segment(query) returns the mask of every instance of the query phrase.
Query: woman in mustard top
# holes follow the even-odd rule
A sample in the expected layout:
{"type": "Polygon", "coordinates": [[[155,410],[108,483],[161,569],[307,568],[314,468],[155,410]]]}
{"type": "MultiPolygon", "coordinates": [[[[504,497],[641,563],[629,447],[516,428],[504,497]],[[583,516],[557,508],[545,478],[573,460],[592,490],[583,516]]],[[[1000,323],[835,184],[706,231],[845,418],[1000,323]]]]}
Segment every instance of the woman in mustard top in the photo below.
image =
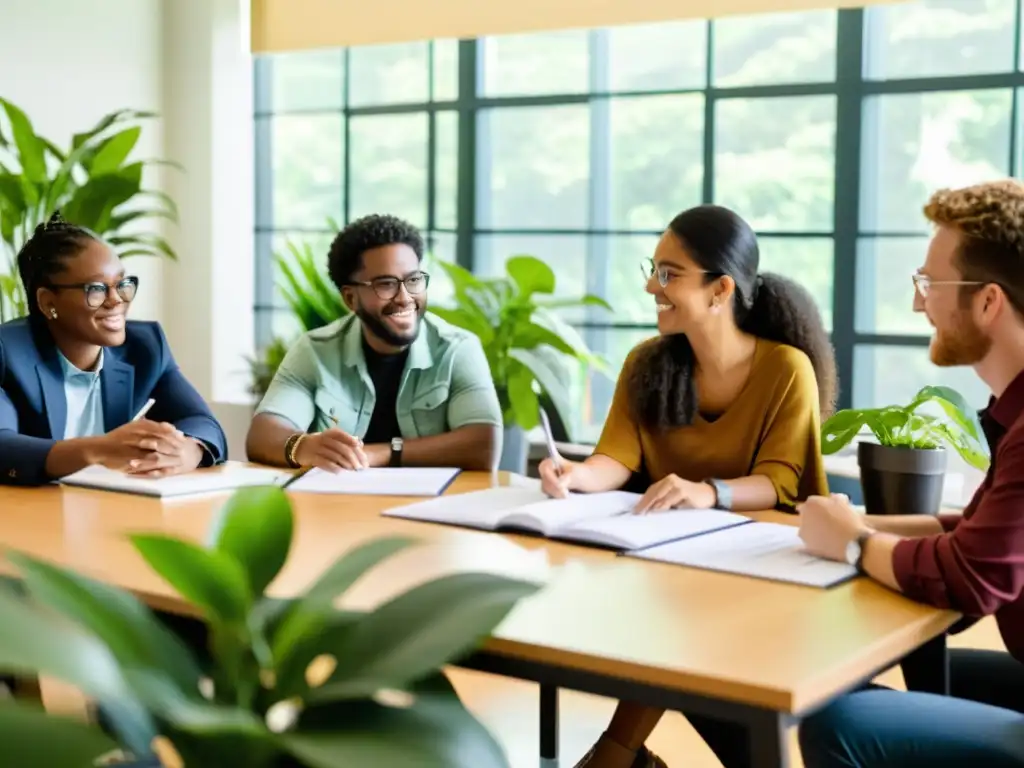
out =
{"type": "MultiPolygon", "coordinates": [[[[594,454],[581,463],[545,459],[539,470],[546,493],[559,498],[569,492],[597,492],[619,489],[637,477],[650,484],[635,509],[640,514],[682,507],[746,510],[789,509],[810,495],[828,494],[820,450],[820,421],[833,410],[836,381],[832,350],[817,307],[805,290],[776,274],[758,274],[759,250],[750,226],[731,210],[706,204],[677,215],[660,240],[649,268],[646,289],[657,305],[659,337],[641,343],[630,353],[619,376],[610,411],[594,454]]],[[[576,768],[657,768],[666,764],[642,746],[664,712],[621,701],[608,728],[576,768]]],[[[742,731],[727,723],[690,714],[689,720],[727,768],[749,764],[749,748],[742,731]]]]}

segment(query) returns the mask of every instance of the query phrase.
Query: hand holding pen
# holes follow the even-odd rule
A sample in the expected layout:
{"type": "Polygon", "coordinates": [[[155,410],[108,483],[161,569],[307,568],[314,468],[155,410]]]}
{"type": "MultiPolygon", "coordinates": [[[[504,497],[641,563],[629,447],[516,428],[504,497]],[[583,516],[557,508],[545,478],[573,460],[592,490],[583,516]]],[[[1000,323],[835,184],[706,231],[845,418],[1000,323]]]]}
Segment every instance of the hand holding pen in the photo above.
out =
{"type": "Polygon", "coordinates": [[[554,498],[566,498],[571,488],[571,478],[574,462],[565,460],[558,451],[556,446],[548,417],[544,409],[540,408],[539,412],[540,420],[545,436],[549,457],[542,461],[538,469],[542,484],[542,490],[548,495],[554,498]]]}
{"type": "Polygon", "coordinates": [[[338,421],[332,410],[329,416],[332,426],[322,432],[311,434],[303,439],[296,452],[296,460],[303,466],[310,466],[331,472],[337,472],[343,470],[358,470],[368,468],[369,464],[361,439],[342,430],[338,425],[338,421]]]}

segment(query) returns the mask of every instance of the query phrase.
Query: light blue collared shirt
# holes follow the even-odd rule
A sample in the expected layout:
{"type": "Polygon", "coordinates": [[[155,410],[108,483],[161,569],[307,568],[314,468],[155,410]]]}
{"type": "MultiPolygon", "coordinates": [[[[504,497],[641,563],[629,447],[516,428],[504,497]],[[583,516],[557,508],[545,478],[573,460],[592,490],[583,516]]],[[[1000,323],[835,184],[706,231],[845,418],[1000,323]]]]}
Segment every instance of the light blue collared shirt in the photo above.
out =
{"type": "Polygon", "coordinates": [[[58,353],[64,377],[64,387],[67,404],[67,410],[64,439],[98,436],[104,434],[104,414],[101,393],[100,371],[103,365],[103,353],[102,348],[97,363],[91,371],[83,371],[74,366],[63,354],[58,353]]]}

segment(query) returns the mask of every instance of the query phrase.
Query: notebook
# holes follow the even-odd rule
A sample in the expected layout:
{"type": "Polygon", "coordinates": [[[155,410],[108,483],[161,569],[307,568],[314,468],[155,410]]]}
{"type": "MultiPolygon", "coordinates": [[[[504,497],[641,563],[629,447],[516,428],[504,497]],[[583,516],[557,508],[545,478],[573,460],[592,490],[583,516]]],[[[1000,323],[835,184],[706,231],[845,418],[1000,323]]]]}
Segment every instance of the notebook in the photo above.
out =
{"type": "Polygon", "coordinates": [[[414,520],[455,525],[491,531],[521,531],[550,538],[620,550],[630,550],[749,522],[745,516],[717,510],[680,510],[641,515],[632,514],[632,509],[640,498],[639,494],[618,491],[590,494],[571,494],[567,499],[550,499],[537,487],[500,487],[448,496],[385,510],[383,515],[414,520]]]}
{"type": "Polygon", "coordinates": [[[440,496],[454,480],[461,470],[454,468],[404,468],[375,468],[360,470],[342,470],[336,474],[314,468],[297,477],[287,485],[289,491],[310,493],[402,496],[440,496]]]}
{"type": "Polygon", "coordinates": [[[632,557],[730,573],[827,589],[857,576],[856,568],[848,564],[822,559],[808,553],[803,546],[797,527],[778,523],[752,522],[744,525],[716,531],[697,537],[662,544],[626,554],[632,557]]]}
{"type": "Polygon", "coordinates": [[[281,485],[291,476],[292,472],[242,465],[227,464],[219,467],[198,470],[175,476],[156,478],[139,477],[109,469],[100,465],[89,466],[58,481],[63,485],[165,498],[234,490],[243,487],[261,485],[281,485]]]}

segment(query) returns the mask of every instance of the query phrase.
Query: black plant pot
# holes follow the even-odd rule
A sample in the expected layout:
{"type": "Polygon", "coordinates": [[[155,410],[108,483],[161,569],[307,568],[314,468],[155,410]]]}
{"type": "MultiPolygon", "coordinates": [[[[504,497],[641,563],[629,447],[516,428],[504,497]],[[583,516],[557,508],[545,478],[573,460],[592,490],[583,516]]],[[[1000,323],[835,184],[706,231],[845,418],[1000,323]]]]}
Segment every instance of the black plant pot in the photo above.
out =
{"type": "Polygon", "coordinates": [[[919,449],[883,446],[875,443],[861,442],[858,446],[858,462],[865,509],[868,514],[920,514],[935,515],[940,511],[947,457],[945,449],[919,449]]]}

